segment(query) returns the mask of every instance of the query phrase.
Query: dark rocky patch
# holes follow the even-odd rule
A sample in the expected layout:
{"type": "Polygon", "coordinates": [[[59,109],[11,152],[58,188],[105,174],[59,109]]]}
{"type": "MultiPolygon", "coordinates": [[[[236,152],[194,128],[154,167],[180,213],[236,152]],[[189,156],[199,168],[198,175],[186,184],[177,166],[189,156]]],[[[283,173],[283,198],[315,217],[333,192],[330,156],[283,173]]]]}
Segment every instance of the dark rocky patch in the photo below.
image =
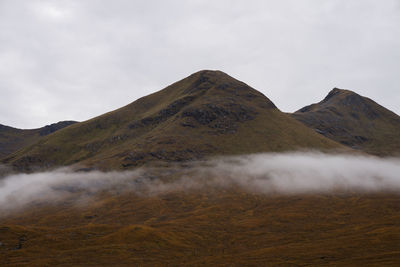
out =
{"type": "Polygon", "coordinates": [[[96,153],[103,145],[103,142],[97,141],[95,142],[89,143],[85,145],[85,149],[92,153],[96,153]]]}
{"type": "Polygon", "coordinates": [[[192,96],[187,96],[185,97],[184,97],[175,101],[169,105],[168,104],[167,108],[163,109],[159,112],[159,116],[167,118],[172,116],[176,114],[185,106],[189,104],[194,101],[196,97],[192,96]]]}
{"type": "Polygon", "coordinates": [[[28,172],[34,171],[42,169],[48,169],[55,165],[54,164],[51,160],[48,161],[42,160],[42,158],[35,156],[25,156],[20,158],[16,161],[12,163],[12,166],[14,170],[23,172],[27,171],[28,172]]]}
{"type": "Polygon", "coordinates": [[[131,129],[135,129],[151,125],[155,125],[160,123],[164,121],[178,113],[181,109],[195,100],[195,97],[191,96],[187,96],[173,102],[164,109],[161,110],[157,115],[153,116],[146,117],[138,121],[135,121],[127,126],[131,129]]]}
{"type": "MultiPolygon", "coordinates": [[[[222,133],[235,132],[237,128],[237,123],[246,121],[254,119],[257,114],[254,110],[244,105],[233,103],[223,105],[207,104],[198,107],[188,108],[182,112],[182,118],[190,118],[199,124],[209,126],[210,128],[217,129],[222,133]]],[[[194,122],[187,122],[181,126],[190,127],[194,127],[194,122]]]]}
{"type": "Polygon", "coordinates": [[[116,135],[109,138],[108,141],[109,143],[113,143],[125,140],[126,139],[130,137],[126,134],[122,134],[124,135],[116,135]]]}
{"type": "Polygon", "coordinates": [[[190,122],[191,121],[186,121],[188,122],[183,122],[182,121],[181,126],[186,127],[192,128],[196,128],[196,125],[195,124],[190,122]]]}
{"type": "Polygon", "coordinates": [[[200,75],[200,76],[190,87],[185,90],[184,91],[185,94],[190,94],[198,92],[205,91],[213,87],[214,83],[213,83],[208,75],[208,73],[207,71],[203,71],[200,75]]]}
{"type": "Polygon", "coordinates": [[[354,141],[355,139],[357,144],[358,143],[360,144],[368,141],[369,139],[365,137],[361,136],[354,136],[353,139],[354,137],[354,141]]]}
{"type": "Polygon", "coordinates": [[[157,142],[157,144],[167,144],[167,145],[171,144],[175,144],[176,142],[176,140],[172,139],[168,139],[166,140],[162,140],[157,142]]]}
{"type": "Polygon", "coordinates": [[[145,153],[139,153],[131,152],[126,156],[124,157],[122,165],[124,167],[137,166],[140,161],[144,159],[145,159],[146,155],[145,153]]]}
{"type": "Polygon", "coordinates": [[[107,127],[105,123],[97,122],[96,121],[95,127],[96,129],[101,130],[107,129],[107,127]]]}

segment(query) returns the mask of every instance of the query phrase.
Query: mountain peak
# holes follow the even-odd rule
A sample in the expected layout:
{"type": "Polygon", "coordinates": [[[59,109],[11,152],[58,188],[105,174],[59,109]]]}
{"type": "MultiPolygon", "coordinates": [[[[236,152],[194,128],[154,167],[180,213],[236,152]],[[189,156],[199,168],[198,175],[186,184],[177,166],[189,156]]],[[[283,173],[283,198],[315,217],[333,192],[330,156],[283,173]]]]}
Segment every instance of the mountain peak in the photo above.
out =
{"type": "Polygon", "coordinates": [[[354,95],[359,96],[358,94],[350,90],[346,89],[341,89],[336,87],[334,88],[333,88],[323,100],[322,102],[326,102],[331,99],[341,96],[347,96],[354,95]]]}
{"type": "Polygon", "coordinates": [[[400,140],[398,134],[400,130],[400,117],[368,98],[360,95],[350,90],[333,88],[323,100],[317,103],[304,107],[291,115],[307,126],[313,128],[319,133],[333,140],[348,146],[366,151],[366,152],[379,155],[389,155],[396,153],[400,150],[400,140]]]}
{"type": "Polygon", "coordinates": [[[219,70],[213,70],[203,69],[205,70],[201,70],[194,73],[191,75],[208,75],[212,76],[223,75],[227,75],[227,76],[229,75],[219,70]]]}
{"type": "Polygon", "coordinates": [[[190,80],[192,81],[194,86],[196,87],[202,84],[203,83],[208,82],[210,86],[211,85],[217,85],[224,84],[231,85],[235,84],[249,87],[248,85],[243,82],[240,81],[221,71],[217,70],[202,70],[197,72],[196,72],[186,78],[181,80],[181,81],[190,80]]]}
{"type": "Polygon", "coordinates": [[[211,98],[220,102],[232,101],[240,103],[243,103],[247,101],[252,101],[266,108],[276,108],[276,106],[263,94],[243,82],[238,80],[223,72],[218,70],[201,70],[167,87],[166,89],[161,91],[168,95],[172,96],[176,98],[187,97],[202,98],[210,100],[211,98]]]}

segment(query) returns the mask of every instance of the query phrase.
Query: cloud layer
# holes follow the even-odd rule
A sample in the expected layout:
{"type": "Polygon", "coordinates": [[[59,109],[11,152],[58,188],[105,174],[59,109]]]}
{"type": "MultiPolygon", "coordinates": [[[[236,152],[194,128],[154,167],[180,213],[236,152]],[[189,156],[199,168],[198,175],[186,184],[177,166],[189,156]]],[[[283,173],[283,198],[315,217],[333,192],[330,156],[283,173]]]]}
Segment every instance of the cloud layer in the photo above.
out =
{"type": "Polygon", "coordinates": [[[58,1],[44,0],[1,0],[0,8],[0,99],[7,99],[0,107],[0,123],[23,128],[38,127],[61,120],[84,120],[122,106],[138,98],[158,90],[200,69],[220,69],[262,91],[283,111],[293,111],[321,99],[335,86],[352,89],[399,113],[400,96],[398,92],[400,55],[400,4],[398,0],[377,1],[371,0],[346,1],[342,0],[284,0],[280,1],[264,0],[241,1],[237,0],[203,1],[154,0],[148,1],[62,0],[58,1]]]}
{"type": "Polygon", "coordinates": [[[4,177],[0,181],[0,210],[7,211],[17,210],[33,203],[62,201],[72,195],[75,199],[91,197],[99,192],[106,191],[112,193],[131,192],[145,197],[149,194],[160,194],[177,191],[203,190],[210,187],[217,188],[225,188],[238,187],[251,192],[263,194],[293,194],[316,193],[345,192],[370,192],[385,191],[400,192],[400,158],[380,158],[338,154],[334,155],[311,152],[307,153],[298,152],[296,153],[263,154],[224,158],[194,163],[184,166],[172,166],[166,169],[143,169],[125,172],[110,172],[106,173],[94,171],[85,173],[72,171],[68,169],[60,169],[55,171],[30,174],[14,174],[4,177]]]}

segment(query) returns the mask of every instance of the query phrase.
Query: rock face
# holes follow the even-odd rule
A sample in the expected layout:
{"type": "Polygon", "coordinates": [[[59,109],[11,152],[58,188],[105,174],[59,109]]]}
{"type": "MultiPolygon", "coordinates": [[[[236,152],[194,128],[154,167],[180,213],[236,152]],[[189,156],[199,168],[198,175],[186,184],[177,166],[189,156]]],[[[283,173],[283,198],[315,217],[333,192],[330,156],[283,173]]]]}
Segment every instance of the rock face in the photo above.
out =
{"type": "Polygon", "coordinates": [[[349,90],[334,88],[321,102],[307,106],[292,114],[293,117],[307,126],[312,128],[318,133],[333,140],[341,143],[354,149],[358,149],[376,155],[396,155],[400,153],[400,117],[396,114],[390,111],[368,98],[359,95],[349,90]]]}
{"type": "Polygon", "coordinates": [[[180,124],[183,126],[195,128],[198,127],[195,125],[207,125],[211,129],[216,129],[218,133],[235,133],[238,127],[238,122],[243,122],[254,119],[258,112],[250,107],[243,105],[231,103],[226,105],[222,104],[218,105],[214,104],[205,104],[199,107],[189,108],[182,112],[181,118],[184,118],[184,122],[180,124]]]}
{"type": "Polygon", "coordinates": [[[224,155],[291,150],[302,147],[328,149],[341,147],[341,145],[318,134],[277,109],[268,98],[258,91],[220,71],[211,71],[207,70],[195,73],[186,78],[171,85],[160,91],[140,99],[124,107],[84,122],[74,124],[63,130],[43,137],[40,142],[7,158],[4,162],[9,163],[19,170],[31,170],[35,168],[46,168],[54,166],[77,164],[103,169],[117,169],[133,167],[154,161],[183,161],[218,155],[224,155]]]}
{"type": "Polygon", "coordinates": [[[5,125],[0,125],[0,159],[15,152],[20,149],[36,142],[43,136],[48,135],[59,130],[75,123],[75,121],[63,121],[56,123],[42,127],[42,128],[26,130],[13,128],[5,125]]]}

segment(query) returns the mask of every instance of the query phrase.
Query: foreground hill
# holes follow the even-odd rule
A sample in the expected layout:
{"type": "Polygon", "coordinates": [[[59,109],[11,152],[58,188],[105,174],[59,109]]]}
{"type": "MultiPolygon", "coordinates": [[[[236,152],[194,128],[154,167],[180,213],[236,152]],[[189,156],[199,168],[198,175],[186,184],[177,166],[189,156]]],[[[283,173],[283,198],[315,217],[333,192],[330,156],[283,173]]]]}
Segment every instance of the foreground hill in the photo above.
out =
{"type": "Polygon", "coordinates": [[[102,169],[113,169],[128,168],[152,161],[181,161],[215,155],[254,153],[258,152],[294,150],[300,148],[331,149],[341,148],[341,145],[322,136],[277,109],[271,101],[258,91],[220,71],[200,71],[158,92],[142,98],[122,108],[87,121],[78,123],[44,138],[35,144],[14,154],[4,161],[21,170],[32,170],[33,166],[41,168],[78,163],[102,169]]]}
{"type": "Polygon", "coordinates": [[[57,123],[56,123],[42,127],[43,128],[25,130],[21,129],[14,128],[0,124],[0,159],[22,148],[32,144],[38,141],[41,137],[46,136],[52,133],[77,122],[73,121],[62,121],[57,123]]]}
{"type": "Polygon", "coordinates": [[[293,117],[307,126],[313,128],[317,132],[333,140],[355,149],[359,149],[372,154],[384,156],[400,154],[400,117],[396,114],[385,108],[368,98],[359,95],[349,90],[335,88],[320,102],[305,107],[292,114],[293,117]]]}
{"type": "Polygon", "coordinates": [[[273,196],[254,194],[237,189],[223,190],[209,189],[203,191],[175,192],[153,196],[145,196],[133,194],[101,195],[96,200],[84,205],[76,205],[66,202],[61,205],[34,206],[17,215],[0,219],[0,260],[3,266],[187,266],[392,266],[399,266],[400,228],[398,223],[400,215],[398,194],[356,194],[273,196]]]}

